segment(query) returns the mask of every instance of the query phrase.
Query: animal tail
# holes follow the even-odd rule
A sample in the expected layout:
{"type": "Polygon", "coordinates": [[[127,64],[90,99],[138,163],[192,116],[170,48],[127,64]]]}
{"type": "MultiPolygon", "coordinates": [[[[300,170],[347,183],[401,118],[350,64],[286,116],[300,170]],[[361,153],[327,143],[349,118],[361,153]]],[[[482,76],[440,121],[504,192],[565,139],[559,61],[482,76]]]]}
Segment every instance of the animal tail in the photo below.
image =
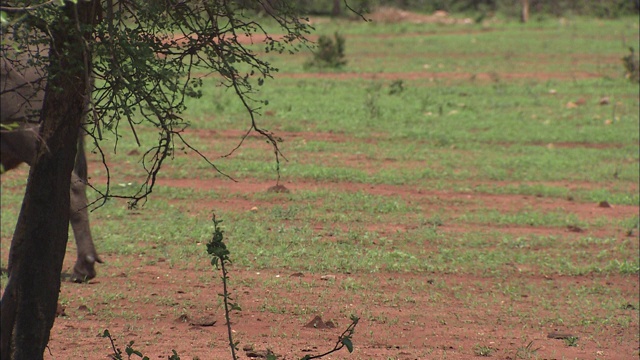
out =
{"type": "Polygon", "coordinates": [[[84,146],[85,148],[84,140],[85,134],[85,130],[81,129],[78,135],[77,150],[75,162],[74,170],[79,177],[86,183],[88,180],[88,174],[87,161],[84,146]]]}

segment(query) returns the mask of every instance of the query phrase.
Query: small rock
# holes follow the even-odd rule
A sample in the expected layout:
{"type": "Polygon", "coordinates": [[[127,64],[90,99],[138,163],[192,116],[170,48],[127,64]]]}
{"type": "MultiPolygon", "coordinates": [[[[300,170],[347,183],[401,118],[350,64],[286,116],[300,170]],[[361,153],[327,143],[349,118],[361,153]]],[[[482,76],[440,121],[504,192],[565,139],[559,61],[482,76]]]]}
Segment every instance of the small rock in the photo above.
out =
{"type": "Polygon", "coordinates": [[[290,277],[304,277],[304,274],[301,272],[298,272],[291,274],[290,277]]]}
{"type": "Polygon", "coordinates": [[[598,103],[600,104],[598,105],[606,105],[610,104],[610,100],[609,97],[605,96],[601,98],[598,103]]]}
{"type": "Polygon", "coordinates": [[[212,318],[214,317],[208,316],[205,316],[189,321],[189,325],[195,326],[208,327],[213,326],[217,321],[212,318]]]}
{"type": "Polygon", "coordinates": [[[335,280],[336,278],[336,276],[334,275],[324,275],[319,279],[327,281],[330,280],[335,280]]]}
{"type": "Polygon", "coordinates": [[[249,210],[252,212],[257,212],[258,210],[258,208],[254,206],[255,207],[253,207],[249,210]]]}

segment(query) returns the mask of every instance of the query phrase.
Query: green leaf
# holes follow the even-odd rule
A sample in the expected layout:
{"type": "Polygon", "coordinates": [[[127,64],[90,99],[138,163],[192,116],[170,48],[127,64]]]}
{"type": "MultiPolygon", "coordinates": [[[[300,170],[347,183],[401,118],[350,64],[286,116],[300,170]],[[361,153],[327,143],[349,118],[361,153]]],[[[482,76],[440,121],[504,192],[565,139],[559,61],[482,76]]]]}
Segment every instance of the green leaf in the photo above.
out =
{"type": "Polygon", "coordinates": [[[353,346],[352,342],[350,338],[343,338],[341,341],[343,345],[345,345],[350,353],[354,352],[353,351],[353,346]]]}
{"type": "Polygon", "coordinates": [[[0,11],[0,26],[4,27],[5,26],[9,25],[9,21],[7,15],[7,13],[3,11],[0,11]]]}

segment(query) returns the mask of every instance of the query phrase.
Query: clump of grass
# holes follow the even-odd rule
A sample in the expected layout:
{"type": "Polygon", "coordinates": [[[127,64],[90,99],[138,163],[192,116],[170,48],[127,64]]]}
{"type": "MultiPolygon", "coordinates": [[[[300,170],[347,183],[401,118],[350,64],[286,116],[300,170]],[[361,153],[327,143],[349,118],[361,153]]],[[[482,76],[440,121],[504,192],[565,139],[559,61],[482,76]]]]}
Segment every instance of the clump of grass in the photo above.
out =
{"type": "Polygon", "coordinates": [[[536,357],[537,355],[537,351],[541,348],[533,348],[533,341],[530,341],[527,346],[518,348],[515,355],[515,359],[523,359],[528,360],[536,357]]]}
{"type": "Polygon", "coordinates": [[[394,95],[402,93],[404,90],[404,81],[401,79],[400,79],[393,81],[389,86],[389,95],[394,95]]]}
{"type": "Polygon", "coordinates": [[[305,69],[316,68],[339,68],[347,64],[345,57],[345,38],[336,32],[333,40],[328,36],[324,35],[320,36],[318,40],[317,50],[313,53],[313,57],[305,65],[305,69]]]}
{"type": "Polygon", "coordinates": [[[578,337],[572,336],[571,336],[564,339],[565,344],[570,347],[576,347],[578,344],[578,337]]]}
{"type": "Polygon", "coordinates": [[[475,345],[473,351],[474,349],[474,353],[476,356],[480,356],[489,357],[493,353],[493,349],[487,346],[475,345]]]}

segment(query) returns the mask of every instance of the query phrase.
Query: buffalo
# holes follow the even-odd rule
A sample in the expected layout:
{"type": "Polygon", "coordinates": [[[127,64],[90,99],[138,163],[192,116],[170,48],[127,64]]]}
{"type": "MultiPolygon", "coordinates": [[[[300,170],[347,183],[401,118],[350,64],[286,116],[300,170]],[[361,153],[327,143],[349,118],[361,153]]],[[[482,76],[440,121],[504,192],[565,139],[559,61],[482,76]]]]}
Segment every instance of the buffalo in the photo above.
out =
{"type": "MultiPolygon", "coordinates": [[[[0,131],[0,162],[4,171],[11,170],[22,163],[31,164],[35,158],[39,139],[39,127],[38,120],[44,96],[44,78],[37,71],[28,69],[22,73],[16,70],[9,61],[0,58],[0,123],[2,127],[0,131]]],[[[77,246],[77,259],[73,269],[72,280],[76,282],[83,282],[96,277],[95,262],[102,263],[96,251],[91,233],[87,206],[88,202],[86,194],[87,178],[87,162],[84,150],[84,131],[78,136],[77,153],[74,169],[71,175],[70,200],[70,221],[77,246]]]]}

